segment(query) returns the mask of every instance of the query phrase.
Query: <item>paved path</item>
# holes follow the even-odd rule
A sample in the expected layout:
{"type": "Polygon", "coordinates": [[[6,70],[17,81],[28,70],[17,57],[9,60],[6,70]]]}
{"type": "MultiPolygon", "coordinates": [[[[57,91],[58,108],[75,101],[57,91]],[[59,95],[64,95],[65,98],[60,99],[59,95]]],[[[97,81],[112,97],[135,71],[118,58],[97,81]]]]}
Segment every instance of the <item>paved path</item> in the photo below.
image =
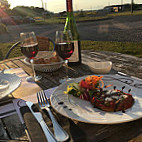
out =
{"type": "MultiPolygon", "coordinates": [[[[137,42],[142,41],[142,16],[122,16],[118,17],[114,17],[106,20],[101,20],[89,22],[82,22],[77,24],[79,32],[81,36],[81,40],[87,40],[106,41],[128,41],[137,42]]],[[[34,31],[37,35],[49,36],[50,37],[54,40],[55,36],[55,31],[58,30],[63,30],[64,26],[64,24],[53,24],[41,25],[37,25],[23,24],[25,25],[8,26],[9,32],[9,34],[6,34],[0,35],[0,42],[8,42],[17,41],[19,38],[19,33],[22,32],[34,31]]]]}

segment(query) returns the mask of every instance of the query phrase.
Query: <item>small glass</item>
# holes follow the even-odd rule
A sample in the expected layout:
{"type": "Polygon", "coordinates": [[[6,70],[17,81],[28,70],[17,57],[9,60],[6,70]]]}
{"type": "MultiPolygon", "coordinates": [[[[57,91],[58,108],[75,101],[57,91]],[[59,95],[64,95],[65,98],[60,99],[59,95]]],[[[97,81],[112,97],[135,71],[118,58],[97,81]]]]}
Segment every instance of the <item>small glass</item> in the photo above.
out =
{"type": "Polygon", "coordinates": [[[20,33],[21,45],[21,51],[26,57],[30,59],[30,61],[32,68],[33,72],[33,76],[30,76],[26,78],[28,82],[36,82],[40,80],[41,78],[41,76],[36,76],[36,74],[34,68],[34,63],[33,65],[34,60],[33,60],[36,55],[37,55],[38,51],[38,44],[37,39],[34,32],[28,32],[24,33],[20,33]]]}
{"type": "Polygon", "coordinates": [[[56,44],[55,49],[58,54],[65,62],[66,76],[65,78],[60,80],[60,83],[62,83],[71,79],[71,78],[68,77],[68,60],[73,53],[74,51],[74,45],[72,36],[71,31],[56,31],[56,35],[55,44],[56,44]]]}

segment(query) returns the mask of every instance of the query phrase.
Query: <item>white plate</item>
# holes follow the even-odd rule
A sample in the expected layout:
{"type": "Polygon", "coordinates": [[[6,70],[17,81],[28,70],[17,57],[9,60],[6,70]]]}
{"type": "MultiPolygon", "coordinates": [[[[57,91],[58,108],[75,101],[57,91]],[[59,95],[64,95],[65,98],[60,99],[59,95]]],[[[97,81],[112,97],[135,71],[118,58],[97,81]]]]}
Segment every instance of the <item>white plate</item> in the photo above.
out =
{"type": "MultiPolygon", "coordinates": [[[[64,94],[64,91],[66,91],[67,85],[72,82],[78,82],[85,77],[78,78],[74,80],[72,80],[67,83],[61,84],[54,92],[51,96],[51,104],[53,108],[61,114],[69,118],[79,121],[87,123],[102,124],[115,124],[127,122],[132,121],[138,119],[142,117],[142,80],[137,79],[133,78],[124,77],[119,75],[104,75],[103,80],[105,84],[105,85],[110,84],[112,84],[118,87],[115,89],[120,89],[120,91],[122,87],[125,86],[124,92],[126,92],[127,93],[129,89],[132,89],[131,93],[133,96],[135,100],[135,102],[133,106],[131,108],[127,109],[125,113],[121,112],[122,111],[114,112],[106,112],[96,108],[94,108],[90,102],[83,100],[80,99],[71,95],[70,94],[69,100],[66,94],[64,94]]],[[[109,88],[110,89],[114,88],[113,87],[113,86],[109,88]]]]}
{"type": "Polygon", "coordinates": [[[0,73],[0,80],[3,80],[8,81],[8,87],[7,85],[6,89],[2,90],[0,90],[0,99],[4,98],[5,97],[11,93],[16,89],[18,88],[21,82],[21,78],[14,74],[6,74],[0,73]]]}

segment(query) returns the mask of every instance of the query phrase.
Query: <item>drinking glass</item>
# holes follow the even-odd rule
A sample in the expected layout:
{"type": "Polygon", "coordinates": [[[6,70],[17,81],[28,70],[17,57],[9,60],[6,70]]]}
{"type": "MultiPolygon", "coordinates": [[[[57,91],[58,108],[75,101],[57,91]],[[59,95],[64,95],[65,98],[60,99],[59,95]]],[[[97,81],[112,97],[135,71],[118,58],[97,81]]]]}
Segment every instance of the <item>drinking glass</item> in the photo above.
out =
{"type": "Polygon", "coordinates": [[[36,74],[34,68],[34,63],[33,65],[34,60],[33,60],[36,55],[37,55],[38,51],[38,43],[34,32],[27,32],[25,33],[20,33],[21,45],[21,51],[26,57],[30,59],[30,61],[32,68],[33,72],[33,76],[30,76],[26,78],[28,82],[34,82],[34,81],[36,82],[40,80],[41,78],[41,76],[36,76],[36,74]]]}
{"type": "Polygon", "coordinates": [[[72,54],[74,50],[74,45],[72,37],[71,31],[56,31],[55,47],[55,49],[58,54],[65,62],[66,76],[65,78],[60,80],[61,84],[62,83],[71,79],[71,78],[68,77],[68,60],[72,54]]]}

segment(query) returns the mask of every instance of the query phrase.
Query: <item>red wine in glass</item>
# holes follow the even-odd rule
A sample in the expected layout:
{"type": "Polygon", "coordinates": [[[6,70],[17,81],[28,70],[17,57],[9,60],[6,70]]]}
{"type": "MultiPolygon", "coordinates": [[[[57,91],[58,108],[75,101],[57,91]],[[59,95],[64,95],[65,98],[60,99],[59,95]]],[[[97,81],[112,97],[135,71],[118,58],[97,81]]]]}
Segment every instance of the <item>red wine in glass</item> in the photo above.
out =
{"type": "Polygon", "coordinates": [[[69,58],[72,54],[74,50],[74,43],[70,42],[69,43],[65,42],[63,43],[56,43],[55,49],[59,56],[65,60],[69,59],[69,58]]]}
{"type": "Polygon", "coordinates": [[[38,51],[38,42],[34,32],[26,32],[24,33],[20,33],[21,47],[21,51],[29,60],[30,58],[30,62],[32,67],[33,72],[33,76],[30,76],[25,79],[29,82],[36,82],[40,80],[41,78],[41,76],[36,76],[36,73],[34,69],[34,62],[33,58],[37,55],[38,51]]]}
{"type": "Polygon", "coordinates": [[[28,58],[32,59],[37,55],[38,51],[38,44],[30,44],[32,45],[22,46],[21,48],[21,52],[28,58]]]}
{"type": "Polygon", "coordinates": [[[66,77],[65,78],[60,80],[60,83],[66,82],[67,81],[71,79],[71,78],[68,77],[68,60],[73,53],[74,51],[74,45],[71,31],[70,30],[68,31],[56,31],[56,38],[55,45],[56,43],[55,49],[58,54],[65,62],[64,66],[65,66],[66,73],[66,77]]]}

